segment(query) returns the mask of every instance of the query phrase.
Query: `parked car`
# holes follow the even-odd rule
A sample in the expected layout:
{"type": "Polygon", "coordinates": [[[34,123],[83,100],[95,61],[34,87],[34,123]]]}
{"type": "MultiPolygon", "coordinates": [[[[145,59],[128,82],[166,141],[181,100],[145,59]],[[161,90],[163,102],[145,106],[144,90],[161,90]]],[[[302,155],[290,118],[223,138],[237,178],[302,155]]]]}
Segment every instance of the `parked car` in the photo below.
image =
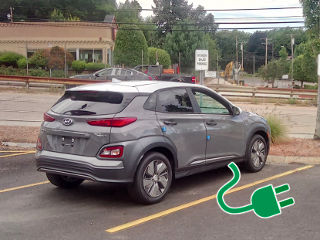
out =
{"type": "Polygon", "coordinates": [[[114,78],[115,78],[122,81],[141,80],[153,80],[153,77],[147,74],[138,71],[134,69],[114,68],[107,68],[98,71],[92,74],[87,74],[71,76],[70,78],[82,79],[91,80],[110,80],[110,81],[114,78]]]}
{"type": "Polygon", "coordinates": [[[46,172],[47,177],[52,184],[62,188],[72,188],[81,184],[85,179],[101,182],[126,183],[130,194],[133,198],[140,202],[149,204],[161,201],[166,195],[174,178],[178,178],[224,166],[231,162],[243,162],[247,169],[252,172],[260,171],[264,167],[269,150],[270,140],[270,129],[265,119],[255,114],[241,110],[219,94],[204,86],[182,83],[151,81],[133,81],[131,82],[105,83],[82,86],[67,90],[62,98],[45,114],[37,144],[36,163],[38,171],[46,172]]]}
{"type": "Polygon", "coordinates": [[[163,66],[159,65],[139,65],[134,68],[134,69],[147,74],[153,77],[153,79],[161,81],[179,82],[190,83],[196,84],[196,77],[194,76],[182,74],[177,74],[173,73],[169,74],[168,73],[164,73],[163,66]]]}

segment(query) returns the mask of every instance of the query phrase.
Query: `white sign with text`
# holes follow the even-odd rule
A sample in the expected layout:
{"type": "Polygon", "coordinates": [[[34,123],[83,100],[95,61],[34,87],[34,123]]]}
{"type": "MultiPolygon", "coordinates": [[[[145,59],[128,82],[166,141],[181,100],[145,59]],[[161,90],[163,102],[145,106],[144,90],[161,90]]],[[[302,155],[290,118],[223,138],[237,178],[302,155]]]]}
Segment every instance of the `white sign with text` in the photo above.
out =
{"type": "Polygon", "coordinates": [[[201,71],[205,70],[206,71],[208,70],[209,60],[209,55],[208,50],[196,50],[195,55],[195,70],[197,71],[201,71]]]}

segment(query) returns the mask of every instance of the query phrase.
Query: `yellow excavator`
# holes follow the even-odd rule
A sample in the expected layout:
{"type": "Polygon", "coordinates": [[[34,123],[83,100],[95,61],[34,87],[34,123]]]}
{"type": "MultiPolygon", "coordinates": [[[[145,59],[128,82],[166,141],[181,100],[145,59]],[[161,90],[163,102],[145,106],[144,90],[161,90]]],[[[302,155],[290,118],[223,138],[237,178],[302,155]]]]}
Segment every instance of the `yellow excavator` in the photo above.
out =
{"type": "Polygon", "coordinates": [[[230,79],[233,75],[233,68],[234,62],[232,61],[228,63],[225,69],[225,71],[221,73],[221,77],[225,78],[225,80],[226,80],[230,79]]]}

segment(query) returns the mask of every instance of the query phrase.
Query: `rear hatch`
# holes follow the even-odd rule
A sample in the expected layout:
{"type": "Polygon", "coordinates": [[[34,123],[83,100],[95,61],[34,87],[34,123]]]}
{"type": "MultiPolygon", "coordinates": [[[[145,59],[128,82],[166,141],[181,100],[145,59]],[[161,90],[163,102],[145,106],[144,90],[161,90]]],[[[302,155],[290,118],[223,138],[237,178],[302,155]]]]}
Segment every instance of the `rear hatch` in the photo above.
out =
{"type": "Polygon", "coordinates": [[[42,135],[41,137],[43,149],[50,151],[85,156],[95,156],[102,146],[110,142],[110,132],[111,128],[107,124],[104,126],[95,126],[94,122],[113,118],[115,114],[121,112],[132,100],[138,94],[133,92],[127,93],[108,91],[85,91],[67,91],[63,97],[53,106],[49,112],[45,114],[45,120],[42,127],[42,135]]]}

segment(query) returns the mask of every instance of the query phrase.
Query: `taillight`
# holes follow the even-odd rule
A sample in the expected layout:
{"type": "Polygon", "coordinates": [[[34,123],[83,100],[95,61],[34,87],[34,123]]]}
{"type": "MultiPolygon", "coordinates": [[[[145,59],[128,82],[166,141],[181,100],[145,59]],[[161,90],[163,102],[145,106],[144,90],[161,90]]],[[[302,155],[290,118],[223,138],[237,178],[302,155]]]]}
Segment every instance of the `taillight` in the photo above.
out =
{"type": "Polygon", "coordinates": [[[122,146],[116,146],[112,147],[107,147],[102,149],[99,154],[99,157],[104,158],[118,158],[122,157],[123,153],[123,151],[124,147],[122,146]]]}
{"type": "Polygon", "coordinates": [[[128,125],[136,121],[138,119],[136,118],[130,117],[132,118],[117,118],[105,119],[101,119],[89,121],[87,123],[90,125],[94,126],[109,127],[123,127],[128,125]]]}
{"type": "Polygon", "coordinates": [[[194,75],[192,78],[192,83],[195,84],[196,82],[196,77],[194,75]]]}
{"type": "Polygon", "coordinates": [[[40,137],[38,137],[36,147],[37,150],[40,151],[42,150],[42,145],[40,137]]]}
{"type": "Polygon", "coordinates": [[[44,113],[43,118],[44,121],[47,122],[51,122],[55,121],[55,119],[46,113],[44,113]]]}

